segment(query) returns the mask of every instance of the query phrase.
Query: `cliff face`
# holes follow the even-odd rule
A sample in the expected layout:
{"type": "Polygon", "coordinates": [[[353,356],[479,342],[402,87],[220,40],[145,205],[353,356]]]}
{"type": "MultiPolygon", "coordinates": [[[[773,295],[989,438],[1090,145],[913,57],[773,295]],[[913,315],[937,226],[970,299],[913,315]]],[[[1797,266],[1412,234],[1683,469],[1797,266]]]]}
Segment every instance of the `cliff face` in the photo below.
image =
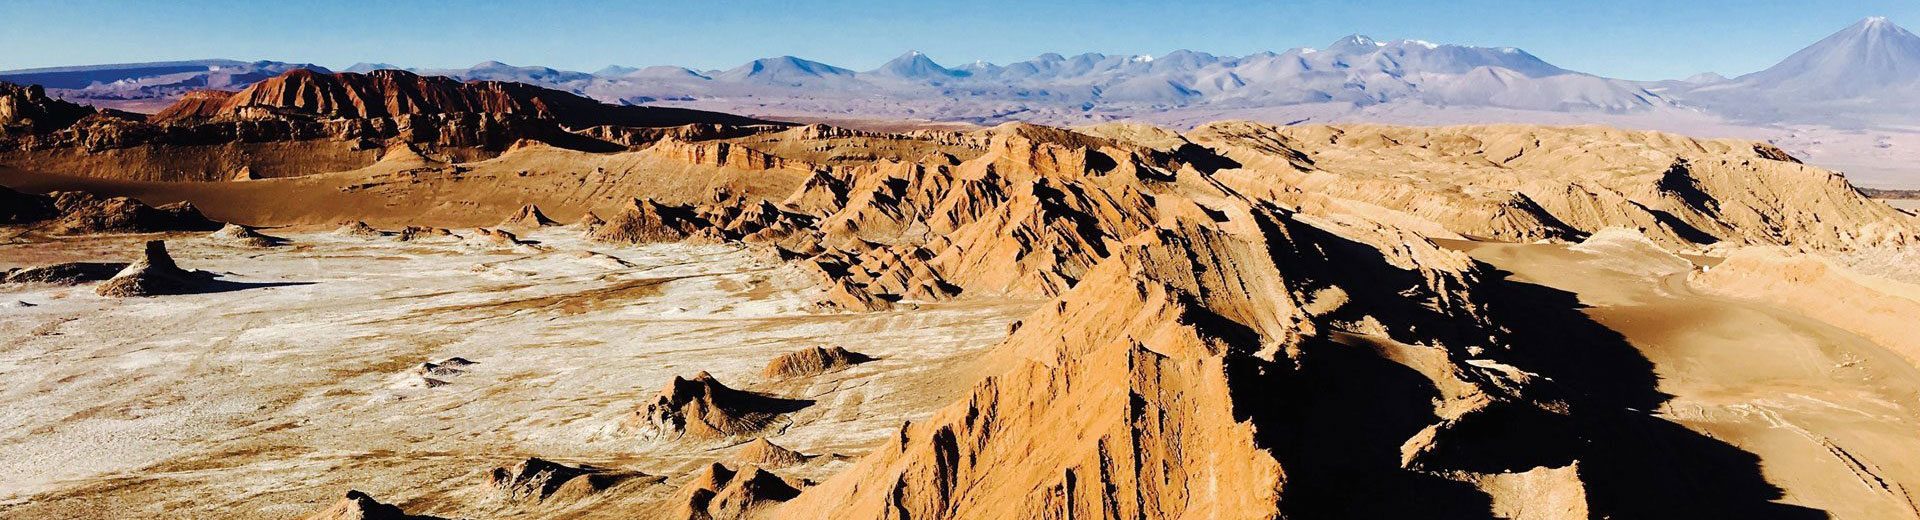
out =
{"type": "Polygon", "coordinates": [[[231,95],[203,94],[187,97],[155,119],[161,123],[199,118],[266,119],[293,117],[368,119],[440,114],[483,114],[553,121],[574,128],[604,125],[646,127],[673,126],[697,123],[758,124],[766,121],[733,115],[691,110],[610,105],[561,91],[517,83],[493,81],[462,82],[451,78],[419,75],[399,70],[380,70],[365,74],[351,73],[328,74],[305,69],[297,69],[260,82],[231,95]]]}

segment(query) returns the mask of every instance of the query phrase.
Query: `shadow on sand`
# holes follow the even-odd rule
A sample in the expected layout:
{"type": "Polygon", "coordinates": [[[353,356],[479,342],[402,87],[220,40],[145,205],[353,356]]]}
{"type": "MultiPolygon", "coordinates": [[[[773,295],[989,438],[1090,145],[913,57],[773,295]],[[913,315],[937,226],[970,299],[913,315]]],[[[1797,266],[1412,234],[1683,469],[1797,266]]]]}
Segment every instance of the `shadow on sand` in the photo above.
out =
{"type": "MultiPolygon", "coordinates": [[[[1284,225],[1297,242],[1314,244],[1324,258],[1306,258],[1276,250],[1275,258],[1289,277],[1330,281],[1347,289],[1359,309],[1372,313],[1399,337],[1435,338],[1455,347],[1485,343],[1489,334],[1512,346],[1512,353],[1488,356],[1559,383],[1542,389],[1571,405],[1571,416],[1519,413],[1480,422],[1466,437],[1472,445],[1447,465],[1480,473],[1517,472],[1578,462],[1592,518],[1669,518],[1826,519],[1823,511],[1776,503],[1783,492],[1763,479],[1758,456],[1647,413],[1672,397],[1659,392],[1653,364],[1622,336],[1587,317],[1573,293],[1510,279],[1510,274],[1482,264],[1484,279],[1471,290],[1498,331],[1471,326],[1471,319],[1440,312],[1402,295],[1418,294],[1426,278],[1386,263],[1375,248],[1306,226],[1284,225]]],[[[1287,475],[1280,506],[1292,518],[1493,518],[1491,497],[1470,484],[1403,467],[1401,445],[1438,419],[1433,411],[1441,393],[1431,378],[1370,348],[1321,339],[1303,345],[1296,368],[1247,358],[1229,359],[1236,412],[1254,423],[1258,444],[1273,451],[1287,475]]]]}

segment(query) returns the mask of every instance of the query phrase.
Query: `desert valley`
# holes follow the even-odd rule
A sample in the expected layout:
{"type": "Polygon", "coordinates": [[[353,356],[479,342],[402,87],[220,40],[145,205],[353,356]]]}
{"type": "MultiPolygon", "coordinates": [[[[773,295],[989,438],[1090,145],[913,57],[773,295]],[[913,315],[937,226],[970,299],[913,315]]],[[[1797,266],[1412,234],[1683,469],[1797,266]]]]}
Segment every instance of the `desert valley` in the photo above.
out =
{"type": "MultiPolygon", "coordinates": [[[[1046,518],[1778,518],[1911,519],[1920,511],[1920,209],[1896,190],[1865,192],[1848,176],[1763,139],[1698,137],[1626,125],[1497,123],[1432,126],[1223,117],[1272,107],[1191,86],[1195,69],[1249,75],[1253,57],[1181,70],[1180,95],[1209,101],[1164,105],[1144,117],[926,118],[878,109],[834,117],[807,96],[782,97],[773,110],[738,110],[726,96],[610,101],[596,89],[727,81],[625,71],[630,80],[504,81],[386,67],[340,72],[301,67],[267,70],[225,89],[149,89],[140,103],[85,103],[105,91],[0,82],[0,402],[0,518],[411,518],[901,519],[1046,518]]],[[[867,96],[898,111],[922,102],[969,114],[1013,95],[973,84],[971,94],[867,96]]],[[[1587,100],[1604,91],[1670,109],[1668,98],[1632,95],[1646,86],[1531,69],[1587,100]]],[[[1690,99],[1718,104],[1769,85],[1814,88],[1765,74],[1689,87],[1690,99]]],[[[933,73],[973,81],[912,55],[892,69],[895,79],[933,73]]],[[[1880,42],[1914,35],[1871,19],[1854,36],[1880,42]]],[[[1471,97],[1485,91],[1414,83],[1408,93],[1471,97]]],[[[1495,96],[1497,109],[1538,110],[1557,101],[1495,96]]],[[[1160,92],[1135,81],[1098,87],[1111,98],[1160,92]]],[[[1444,47],[1353,41],[1369,50],[1444,47]]],[[[1904,163],[1874,174],[1902,180],[1904,163]]]]}

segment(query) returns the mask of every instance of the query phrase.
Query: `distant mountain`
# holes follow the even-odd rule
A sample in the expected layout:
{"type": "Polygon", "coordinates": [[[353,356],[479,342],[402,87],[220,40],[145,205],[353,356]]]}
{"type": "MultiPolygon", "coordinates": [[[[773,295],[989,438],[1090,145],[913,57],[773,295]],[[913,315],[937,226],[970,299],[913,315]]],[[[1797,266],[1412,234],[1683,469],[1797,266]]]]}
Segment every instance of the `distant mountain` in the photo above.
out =
{"type": "Polygon", "coordinates": [[[847,69],[790,56],[758,59],[738,67],[711,75],[714,80],[738,83],[747,83],[770,86],[797,87],[844,84],[855,81],[856,73],[847,69]]]}
{"type": "Polygon", "coordinates": [[[1773,67],[1737,78],[1728,88],[1757,90],[1780,96],[1790,95],[1823,99],[1869,96],[1891,93],[1912,93],[1920,84],[1920,37],[1881,17],[1865,19],[1792,55],[1773,67]]]}
{"type": "MultiPolygon", "coordinates": [[[[1856,112],[1878,117],[1909,117],[1919,113],[1920,93],[1920,38],[1884,19],[1871,18],[1840,31],[1768,69],[1731,79],[1707,73],[1683,80],[1639,82],[1607,78],[1565,69],[1517,48],[1452,45],[1416,40],[1380,40],[1362,35],[1347,36],[1318,49],[1302,48],[1232,57],[1182,49],[1161,55],[1047,54],[1003,65],[981,61],[951,68],[913,50],[863,73],[790,55],[758,59],[727,70],[704,72],[673,66],[609,66],[592,73],[487,61],[464,69],[413,71],[462,79],[528,83],[621,103],[740,103],[788,113],[867,114],[873,117],[903,116],[981,122],[1028,118],[1051,122],[1081,118],[1132,117],[1170,110],[1191,110],[1228,116],[1250,110],[1313,106],[1319,115],[1382,109],[1451,111],[1493,109],[1554,113],[1635,114],[1670,108],[1695,109],[1752,121],[1831,120],[1856,112]]],[[[158,98],[172,99],[198,87],[234,90],[286,70],[317,67],[284,63],[202,60],[0,72],[0,80],[47,85],[50,96],[84,100],[158,98]]],[[[385,63],[362,63],[348,68],[351,72],[398,67],[385,63]]]]}
{"type": "Polygon", "coordinates": [[[0,81],[40,85],[48,89],[49,94],[66,99],[89,100],[133,100],[174,98],[193,90],[210,89],[235,90],[294,69],[328,70],[316,65],[269,61],[247,62],[231,60],[202,60],[116,64],[0,71],[0,81]]]}
{"type": "Polygon", "coordinates": [[[582,72],[568,71],[539,66],[515,66],[495,61],[486,61],[463,70],[434,72],[466,80],[498,81],[515,82],[549,86],[561,86],[574,82],[582,82],[594,79],[594,75],[582,72]]]}
{"type": "Polygon", "coordinates": [[[358,62],[340,71],[347,72],[364,73],[376,70],[399,70],[403,67],[385,63],[378,63],[358,62]]]}
{"type": "Polygon", "coordinates": [[[918,81],[943,81],[972,75],[968,72],[952,70],[938,64],[919,51],[909,51],[909,52],[887,62],[876,69],[862,74],[866,76],[891,79],[918,81]]]}
{"type": "Polygon", "coordinates": [[[1768,69],[1723,81],[1709,82],[1675,93],[1693,102],[1739,118],[1763,120],[1789,120],[1842,124],[1891,119],[1913,121],[1920,113],[1920,37],[1882,17],[1869,17],[1796,52],[1768,69]]]}

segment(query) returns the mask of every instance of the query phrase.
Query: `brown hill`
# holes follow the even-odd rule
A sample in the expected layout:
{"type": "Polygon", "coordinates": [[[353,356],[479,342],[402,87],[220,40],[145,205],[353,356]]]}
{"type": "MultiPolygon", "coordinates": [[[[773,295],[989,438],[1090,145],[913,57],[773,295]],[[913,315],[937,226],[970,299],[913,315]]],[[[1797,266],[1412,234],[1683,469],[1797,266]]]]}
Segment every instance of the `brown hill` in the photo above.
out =
{"type": "Polygon", "coordinates": [[[757,518],[768,508],[797,496],[805,482],[790,481],[754,466],[747,466],[736,471],[715,462],[703,468],[695,474],[675,497],[682,503],[668,516],[672,518],[730,520],[757,518]]]}
{"type": "Polygon", "coordinates": [[[809,456],[786,448],[773,443],[763,437],[759,437],[743,446],[734,454],[733,460],[761,467],[777,469],[802,463],[807,460],[809,456]]]}
{"type": "Polygon", "coordinates": [[[216,90],[200,90],[187,93],[174,103],[149,117],[149,121],[163,122],[217,117],[221,114],[226,103],[233,98],[236,92],[216,90]]]}

